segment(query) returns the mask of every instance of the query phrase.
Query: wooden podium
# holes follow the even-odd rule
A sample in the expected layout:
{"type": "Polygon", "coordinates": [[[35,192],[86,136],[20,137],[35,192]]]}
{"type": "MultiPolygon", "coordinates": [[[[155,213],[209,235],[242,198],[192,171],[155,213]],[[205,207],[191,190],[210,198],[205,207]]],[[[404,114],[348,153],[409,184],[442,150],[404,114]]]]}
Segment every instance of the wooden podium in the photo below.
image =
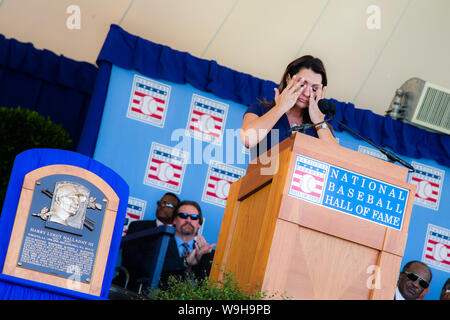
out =
{"type": "Polygon", "coordinates": [[[393,299],[405,246],[415,190],[415,186],[406,183],[408,169],[298,132],[279,144],[279,150],[261,156],[256,163],[249,164],[247,174],[231,185],[210,277],[220,280],[224,271],[233,273],[242,289],[249,291],[256,289],[281,294],[293,299],[393,299]]]}

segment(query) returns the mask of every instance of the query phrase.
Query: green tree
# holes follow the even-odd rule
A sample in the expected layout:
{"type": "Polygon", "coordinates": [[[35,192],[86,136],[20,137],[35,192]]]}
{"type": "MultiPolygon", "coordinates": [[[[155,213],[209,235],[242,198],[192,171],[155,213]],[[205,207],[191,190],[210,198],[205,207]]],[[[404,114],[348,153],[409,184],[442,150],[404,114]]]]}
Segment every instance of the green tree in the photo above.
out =
{"type": "Polygon", "coordinates": [[[18,107],[16,108],[10,108],[0,107],[0,208],[2,208],[9,180],[15,157],[20,153],[29,149],[40,148],[71,149],[72,142],[66,130],[61,126],[54,123],[47,117],[47,119],[40,115],[35,111],[18,107]]]}

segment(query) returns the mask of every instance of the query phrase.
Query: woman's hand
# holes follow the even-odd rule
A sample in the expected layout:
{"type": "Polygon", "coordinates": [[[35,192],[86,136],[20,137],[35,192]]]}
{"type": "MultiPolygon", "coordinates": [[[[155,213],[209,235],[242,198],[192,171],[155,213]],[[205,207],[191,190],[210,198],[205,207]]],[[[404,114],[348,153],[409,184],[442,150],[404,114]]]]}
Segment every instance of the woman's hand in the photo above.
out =
{"type": "Polygon", "coordinates": [[[275,88],[275,97],[274,99],[277,106],[285,113],[291,109],[295,105],[297,100],[305,88],[303,85],[305,81],[303,77],[297,78],[295,74],[292,78],[290,78],[286,87],[280,95],[278,88],[275,88]]]}
{"type": "Polygon", "coordinates": [[[320,110],[318,106],[318,102],[319,100],[324,98],[326,90],[326,88],[321,85],[319,89],[315,92],[313,91],[311,87],[309,88],[310,92],[309,109],[309,113],[312,123],[318,123],[324,121],[325,116],[320,110]]]}

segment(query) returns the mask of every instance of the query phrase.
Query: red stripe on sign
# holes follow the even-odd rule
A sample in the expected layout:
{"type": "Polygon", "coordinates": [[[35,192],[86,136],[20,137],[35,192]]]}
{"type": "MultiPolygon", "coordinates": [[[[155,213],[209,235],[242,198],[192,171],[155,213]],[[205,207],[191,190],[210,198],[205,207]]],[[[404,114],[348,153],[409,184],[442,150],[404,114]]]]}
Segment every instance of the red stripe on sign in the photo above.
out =
{"type": "Polygon", "coordinates": [[[209,135],[217,138],[221,135],[211,132],[207,132],[209,133],[201,131],[200,129],[191,125],[190,128],[192,130],[202,133],[206,135],[209,135]]]}
{"type": "Polygon", "coordinates": [[[165,100],[152,96],[136,91],[135,90],[135,95],[142,97],[148,96],[152,98],[157,102],[165,104],[165,100]]]}
{"type": "Polygon", "coordinates": [[[127,212],[127,215],[132,218],[135,219],[140,219],[140,216],[132,213],[127,212]]]}
{"type": "Polygon", "coordinates": [[[211,192],[207,191],[206,194],[213,197],[221,199],[222,198],[220,198],[215,194],[211,192]]]}
{"type": "Polygon", "coordinates": [[[149,174],[148,177],[156,180],[161,181],[165,183],[170,184],[176,186],[180,185],[179,184],[178,182],[172,181],[166,181],[160,180],[157,176],[149,174]]]}
{"type": "Polygon", "coordinates": [[[423,179],[420,179],[416,177],[412,177],[411,180],[414,181],[419,182],[423,181],[427,181],[431,186],[438,188],[440,187],[439,184],[437,184],[433,182],[423,179]]]}
{"type": "Polygon", "coordinates": [[[320,198],[320,194],[313,192],[307,193],[301,189],[302,188],[296,186],[292,186],[291,188],[297,191],[310,195],[315,197],[320,198]]]}
{"type": "Polygon", "coordinates": [[[313,175],[299,170],[295,170],[295,174],[303,176],[306,175],[311,175],[316,181],[323,182],[324,180],[324,179],[318,176],[313,175]]]}
{"type": "MultiPolygon", "coordinates": [[[[152,158],[152,162],[154,162],[158,164],[165,163],[167,163],[167,162],[154,158],[152,158]]],[[[168,163],[170,165],[175,169],[182,170],[182,167],[171,163],[168,163]]]]}
{"type": "Polygon", "coordinates": [[[446,260],[439,261],[434,258],[434,257],[429,255],[425,255],[425,257],[431,260],[446,264],[450,265],[450,261],[446,260]]]}
{"type": "Polygon", "coordinates": [[[433,260],[435,260],[433,256],[427,255],[424,256],[427,258],[433,260]]]}
{"type": "Polygon", "coordinates": [[[144,115],[147,116],[158,119],[159,120],[163,119],[162,118],[162,116],[155,114],[151,114],[149,115],[145,114],[139,109],[132,107],[131,110],[133,111],[144,115]]]}
{"type": "Polygon", "coordinates": [[[220,118],[210,114],[201,112],[197,110],[194,109],[193,112],[193,114],[200,115],[198,116],[204,115],[208,115],[214,119],[214,120],[219,122],[223,122],[224,121],[220,118]]]}

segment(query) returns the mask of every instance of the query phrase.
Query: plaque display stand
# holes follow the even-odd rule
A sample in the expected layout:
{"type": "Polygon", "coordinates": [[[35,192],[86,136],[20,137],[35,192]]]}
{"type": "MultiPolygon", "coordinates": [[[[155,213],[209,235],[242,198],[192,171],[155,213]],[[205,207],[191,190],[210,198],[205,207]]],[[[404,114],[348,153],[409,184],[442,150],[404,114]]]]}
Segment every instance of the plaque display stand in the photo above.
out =
{"type": "Polygon", "coordinates": [[[19,154],[15,160],[0,220],[0,299],[26,300],[31,299],[107,299],[119,250],[129,193],[129,186],[118,174],[99,162],[75,152],[52,149],[31,149],[19,154]]]}
{"type": "Polygon", "coordinates": [[[375,299],[393,299],[402,257],[404,252],[415,189],[414,185],[406,183],[407,172],[405,168],[372,157],[301,133],[297,133],[279,144],[279,153],[272,157],[268,153],[258,158],[258,162],[249,165],[246,176],[232,184],[225,211],[210,277],[220,280],[224,272],[232,272],[244,290],[256,289],[287,296],[293,299],[354,299],[358,300],[375,299]],[[394,201],[399,203],[392,207],[394,201]]]}

